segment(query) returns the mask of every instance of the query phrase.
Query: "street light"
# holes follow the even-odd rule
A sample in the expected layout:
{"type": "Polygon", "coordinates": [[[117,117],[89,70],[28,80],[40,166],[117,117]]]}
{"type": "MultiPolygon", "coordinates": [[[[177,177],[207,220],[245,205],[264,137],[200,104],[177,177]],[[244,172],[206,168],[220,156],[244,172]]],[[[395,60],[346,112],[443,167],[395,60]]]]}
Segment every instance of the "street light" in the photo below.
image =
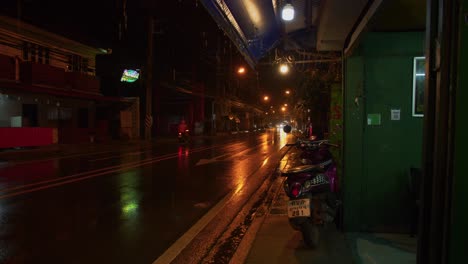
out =
{"type": "Polygon", "coordinates": [[[279,70],[281,74],[287,74],[289,71],[289,66],[286,64],[284,63],[280,65],[279,70]]]}
{"type": "Polygon", "coordinates": [[[289,89],[288,91],[287,89],[285,92],[286,95],[289,95],[290,93],[289,89]]]}
{"type": "Polygon", "coordinates": [[[268,101],[269,100],[269,96],[264,96],[263,100],[264,98],[264,101],[268,101]]]}
{"type": "Polygon", "coordinates": [[[237,71],[238,74],[243,75],[246,71],[244,67],[239,67],[237,71]]]}

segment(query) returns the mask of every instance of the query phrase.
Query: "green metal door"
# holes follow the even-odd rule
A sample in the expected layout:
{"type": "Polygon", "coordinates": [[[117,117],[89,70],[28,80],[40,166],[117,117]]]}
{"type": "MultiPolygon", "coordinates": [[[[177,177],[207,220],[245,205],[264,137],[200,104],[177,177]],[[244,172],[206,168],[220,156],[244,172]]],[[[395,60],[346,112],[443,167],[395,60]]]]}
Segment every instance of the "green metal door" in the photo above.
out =
{"type": "Polygon", "coordinates": [[[412,116],[412,86],[413,60],[411,56],[396,55],[390,56],[366,56],[365,61],[365,115],[366,121],[364,125],[363,176],[362,180],[363,186],[363,229],[371,231],[390,231],[403,232],[408,231],[412,207],[409,190],[409,167],[416,167],[420,169],[422,141],[422,118],[412,116]]]}

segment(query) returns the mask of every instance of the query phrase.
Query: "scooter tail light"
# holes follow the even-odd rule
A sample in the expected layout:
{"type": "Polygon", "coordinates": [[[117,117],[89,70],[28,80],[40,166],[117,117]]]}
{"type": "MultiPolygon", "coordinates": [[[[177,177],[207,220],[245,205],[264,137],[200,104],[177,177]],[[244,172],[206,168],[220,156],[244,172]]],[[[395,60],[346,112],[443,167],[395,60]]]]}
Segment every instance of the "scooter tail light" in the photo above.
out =
{"type": "Polygon", "coordinates": [[[299,197],[299,196],[301,193],[301,185],[297,183],[295,184],[291,187],[291,195],[294,197],[299,197]]]}

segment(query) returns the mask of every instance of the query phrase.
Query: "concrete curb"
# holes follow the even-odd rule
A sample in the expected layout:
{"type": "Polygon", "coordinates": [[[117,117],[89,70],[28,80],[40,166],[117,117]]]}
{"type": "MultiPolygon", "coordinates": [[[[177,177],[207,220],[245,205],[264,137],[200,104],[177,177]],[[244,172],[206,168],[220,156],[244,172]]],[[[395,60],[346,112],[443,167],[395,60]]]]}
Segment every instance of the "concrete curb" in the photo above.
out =
{"type": "Polygon", "coordinates": [[[271,177],[276,177],[273,182],[269,189],[267,194],[266,201],[260,208],[258,208],[255,214],[255,218],[243,237],[234,254],[230,260],[228,264],[241,264],[245,262],[249,254],[258,232],[261,228],[265,220],[268,216],[271,208],[274,205],[279,193],[282,189],[282,184],[284,179],[280,177],[279,172],[279,167],[283,159],[290,150],[289,147],[284,153],[280,159],[278,163],[277,168],[271,177]]]}
{"type": "Polygon", "coordinates": [[[269,214],[270,209],[278,196],[279,190],[280,192],[283,180],[278,175],[277,178],[274,182],[272,187],[269,192],[273,195],[271,202],[266,203],[260,208],[257,210],[255,219],[247,231],[230,261],[229,264],[241,264],[245,262],[249,254],[258,232],[262,226],[265,220],[269,214]]]}

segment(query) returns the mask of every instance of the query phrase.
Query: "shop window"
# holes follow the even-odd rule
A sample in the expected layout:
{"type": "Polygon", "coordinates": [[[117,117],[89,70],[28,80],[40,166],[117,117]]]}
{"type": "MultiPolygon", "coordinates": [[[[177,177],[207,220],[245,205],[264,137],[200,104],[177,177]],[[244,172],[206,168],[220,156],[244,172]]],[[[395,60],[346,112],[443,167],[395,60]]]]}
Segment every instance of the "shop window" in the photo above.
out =
{"type": "Polygon", "coordinates": [[[28,127],[37,127],[38,125],[38,108],[37,104],[23,104],[22,106],[22,110],[23,126],[28,127]]]}
{"type": "Polygon", "coordinates": [[[62,121],[72,120],[72,108],[59,108],[59,110],[58,115],[59,113],[58,119],[62,121]]]}
{"type": "Polygon", "coordinates": [[[413,63],[413,85],[412,108],[412,115],[415,117],[424,117],[424,101],[425,79],[425,57],[415,57],[413,63]]]}

